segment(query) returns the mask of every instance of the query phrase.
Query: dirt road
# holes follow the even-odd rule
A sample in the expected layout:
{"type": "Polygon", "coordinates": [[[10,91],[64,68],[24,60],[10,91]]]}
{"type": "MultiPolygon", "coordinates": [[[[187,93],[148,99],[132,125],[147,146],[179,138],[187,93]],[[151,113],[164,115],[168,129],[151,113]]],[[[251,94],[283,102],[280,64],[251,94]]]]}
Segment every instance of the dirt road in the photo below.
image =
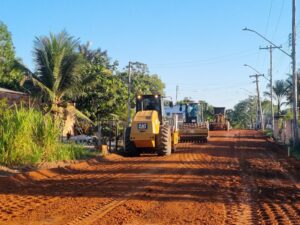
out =
{"type": "Polygon", "coordinates": [[[210,141],[205,144],[180,144],[177,152],[169,157],[160,157],[149,155],[145,155],[138,158],[126,158],[112,154],[105,159],[94,160],[65,168],[38,171],[7,178],[0,178],[0,224],[10,225],[14,224],[21,225],[30,224],[59,225],[135,224],[269,224],[300,224],[300,185],[298,181],[300,165],[297,161],[286,158],[286,154],[264,138],[259,133],[252,131],[216,131],[211,133],[210,141]]]}

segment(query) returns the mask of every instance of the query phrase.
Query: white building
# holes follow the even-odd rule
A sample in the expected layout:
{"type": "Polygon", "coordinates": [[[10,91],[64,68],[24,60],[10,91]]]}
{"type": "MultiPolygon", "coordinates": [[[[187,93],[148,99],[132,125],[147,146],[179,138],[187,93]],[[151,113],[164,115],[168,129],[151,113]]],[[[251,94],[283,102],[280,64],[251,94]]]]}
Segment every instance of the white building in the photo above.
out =
{"type": "Polygon", "coordinates": [[[173,107],[167,106],[166,105],[164,109],[165,111],[166,116],[168,119],[172,119],[174,114],[177,114],[178,116],[178,122],[182,122],[181,123],[184,121],[185,113],[185,107],[187,106],[183,105],[180,108],[180,105],[174,105],[173,107]]]}
{"type": "MultiPolygon", "coordinates": [[[[164,107],[165,114],[168,119],[172,119],[174,114],[178,116],[178,121],[179,123],[183,123],[185,120],[186,113],[185,115],[186,107],[186,105],[184,104],[180,105],[174,105],[173,107],[167,106],[164,107]]],[[[201,116],[202,110],[200,105],[197,105],[196,111],[197,119],[198,122],[204,122],[203,119],[202,114],[201,116]]]]}

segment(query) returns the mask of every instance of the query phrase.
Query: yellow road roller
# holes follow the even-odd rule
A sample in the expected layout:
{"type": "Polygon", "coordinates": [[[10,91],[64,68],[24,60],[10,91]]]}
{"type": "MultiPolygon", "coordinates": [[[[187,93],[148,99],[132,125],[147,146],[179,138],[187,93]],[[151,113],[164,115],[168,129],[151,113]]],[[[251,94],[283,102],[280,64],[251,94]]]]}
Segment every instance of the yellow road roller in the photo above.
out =
{"type": "MultiPolygon", "coordinates": [[[[168,119],[164,113],[164,109],[165,99],[160,95],[138,95],[136,98],[136,112],[131,124],[125,131],[125,151],[126,155],[131,156],[138,156],[142,153],[155,153],[160,156],[165,156],[169,155],[174,152],[178,143],[178,137],[177,118],[168,119]]],[[[171,107],[172,103],[173,102],[169,102],[171,107]]]]}

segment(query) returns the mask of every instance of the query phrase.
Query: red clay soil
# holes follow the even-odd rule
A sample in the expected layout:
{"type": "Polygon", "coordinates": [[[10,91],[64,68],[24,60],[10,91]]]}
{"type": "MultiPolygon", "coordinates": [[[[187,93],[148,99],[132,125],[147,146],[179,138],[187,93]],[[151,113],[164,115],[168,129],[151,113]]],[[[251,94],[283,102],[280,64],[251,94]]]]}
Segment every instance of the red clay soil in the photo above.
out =
{"type": "Polygon", "coordinates": [[[111,155],[102,160],[93,160],[63,168],[36,171],[15,176],[0,178],[0,224],[11,225],[39,225],[61,225],[136,224],[262,224],[300,224],[300,186],[298,181],[300,165],[298,161],[288,159],[285,152],[272,143],[268,142],[260,133],[253,131],[242,131],[236,130],[231,132],[219,131],[211,132],[211,137],[208,143],[182,143],[175,154],[168,157],[159,157],[152,155],[144,155],[140,157],[127,158],[116,155],[111,155]]]}

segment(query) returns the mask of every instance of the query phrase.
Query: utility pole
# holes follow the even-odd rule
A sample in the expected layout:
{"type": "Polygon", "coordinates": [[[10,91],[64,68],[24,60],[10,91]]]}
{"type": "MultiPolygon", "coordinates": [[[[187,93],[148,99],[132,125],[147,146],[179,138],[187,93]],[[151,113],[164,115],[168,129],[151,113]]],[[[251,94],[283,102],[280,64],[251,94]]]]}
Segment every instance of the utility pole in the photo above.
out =
{"type": "Polygon", "coordinates": [[[201,121],[204,122],[204,109],[203,111],[204,105],[202,101],[201,104],[201,121]]]}
{"type": "MultiPolygon", "coordinates": [[[[296,0],[292,0],[292,49],[291,54],[290,54],[285,51],[281,49],[278,49],[282,52],[291,58],[292,62],[292,67],[293,87],[293,138],[293,145],[294,149],[299,143],[298,128],[298,109],[297,104],[298,106],[297,88],[298,84],[297,83],[298,77],[297,79],[296,64],[296,0]]],[[[277,46],[277,45],[256,31],[246,27],[242,30],[252,32],[256,34],[265,40],[273,46],[277,46]]]]}
{"type": "MultiPolygon", "coordinates": [[[[258,100],[257,96],[254,96],[254,100],[256,108],[256,120],[258,120],[259,116],[258,111],[259,113],[259,107],[258,100]]],[[[256,123],[257,125],[257,122],[256,123]]]]}
{"type": "Polygon", "coordinates": [[[127,115],[128,113],[128,118],[127,123],[128,121],[128,126],[130,125],[131,121],[131,103],[130,99],[131,87],[131,62],[129,62],[128,69],[128,101],[127,105],[128,109],[127,115]]]}
{"type": "Polygon", "coordinates": [[[176,100],[175,104],[177,104],[178,98],[179,87],[180,86],[176,85],[176,100]]]}
{"type": "Polygon", "coordinates": [[[260,127],[263,131],[264,130],[263,117],[262,113],[262,109],[260,97],[259,86],[258,84],[259,82],[258,78],[261,76],[264,76],[261,74],[254,74],[256,75],[251,75],[248,77],[255,77],[255,79],[254,83],[256,83],[257,96],[258,100],[258,107],[259,109],[257,121],[261,121],[258,123],[260,123],[260,127]]]}
{"type": "Polygon", "coordinates": [[[291,54],[292,62],[293,84],[293,122],[294,140],[293,144],[295,148],[299,142],[298,129],[298,112],[297,107],[298,103],[297,96],[297,81],[296,62],[296,23],[295,25],[296,17],[296,0],[292,0],[292,50],[291,54]]]}
{"type": "MultiPolygon", "coordinates": [[[[270,90],[271,106],[271,119],[272,127],[272,131],[274,131],[274,117],[273,100],[273,87],[272,64],[272,50],[278,48],[276,49],[280,49],[283,47],[281,46],[274,46],[270,45],[266,47],[261,47],[258,49],[265,50],[269,50],[270,58],[270,66],[269,71],[270,81],[269,79],[270,85],[270,90]]],[[[280,113],[279,111],[278,113],[280,113]]]]}

